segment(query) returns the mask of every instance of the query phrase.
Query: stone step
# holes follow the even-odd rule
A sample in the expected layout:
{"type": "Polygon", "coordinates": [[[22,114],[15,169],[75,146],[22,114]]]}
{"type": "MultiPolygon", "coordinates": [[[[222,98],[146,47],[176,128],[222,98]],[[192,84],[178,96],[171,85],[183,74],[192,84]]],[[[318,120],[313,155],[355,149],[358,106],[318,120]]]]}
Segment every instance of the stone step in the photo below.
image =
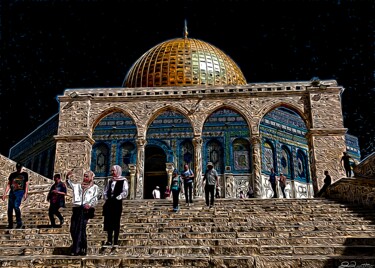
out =
{"type": "Polygon", "coordinates": [[[256,268],[262,267],[273,268],[288,267],[299,268],[324,268],[353,267],[370,267],[375,266],[375,257],[355,256],[345,255],[347,256],[322,256],[320,257],[308,255],[290,256],[284,256],[280,255],[276,256],[238,256],[188,257],[154,257],[150,258],[144,257],[133,257],[103,256],[75,257],[54,255],[56,256],[45,256],[42,258],[27,256],[5,257],[0,260],[0,267],[12,267],[59,268],[75,268],[84,267],[88,268],[107,267],[127,267],[131,268],[136,267],[183,267],[187,268],[198,267],[223,267],[256,268]]]}
{"type": "Polygon", "coordinates": [[[343,261],[360,261],[364,260],[375,263],[375,212],[352,205],[340,204],[332,200],[318,199],[279,199],[275,200],[255,199],[218,199],[214,209],[207,209],[203,200],[197,200],[192,207],[185,206],[182,199],[180,213],[173,213],[171,209],[171,200],[125,200],[119,240],[120,246],[114,250],[102,247],[107,233],[103,231],[102,200],[98,204],[95,218],[89,221],[87,230],[88,236],[88,256],[69,256],[69,249],[71,242],[69,230],[71,211],[71,204],[60,210],[66,219],[62,228],[49,228],[48,210],[34,209],[22,210],[25,229],[4,229],[6,222],[6,215],[0,219],[0,267],[152,267],[315,267],[339,267],[343,261]]]}
{"type": "MultiPolygon", "coordinates": [[[[186,246],[183,245],[163,246],[146,245],[148,246],[120,246],[115,249],[111,248],[110,255],[118,255],[122,257],[127,256],[152,257],[166,257],[173,256],[177,257],[190,256],[202,257],[213,256],[276,256],[280,255],[284,256],[305,255],[328,256],[342,256],[346,255],[355,256],[375,256],[375,246],[365,245],[350,246],[334,245],[300,245],[296,246],[290,245],[230,245],[208,246],[194,246],[190,245],[186,246]]],[[[17,246],[2,246],[0,249],[0,256],[19,256],[60,255],[69,254],[69,245],[62,245],[58,247],[29,245],[19,245],[17,246]]],[[[98,244],[92,243],[88,249],[88,255],[104,255],[109,249],[101,247],[101,242],[98,241],[98,244]]]]}
{"type": "MultiPolygon", "coordinates": [[[[152,239],[148,236],[144,238],[129,238],[124,236],[120,236],[119,245],[128,247],[139,246],[208,246],[212,247],[217,246],[232,246],[251,245],[258,246],[277,245],[300,246],[304,245],[325,247],[334,245],[337,246],[341,245],[362,246],[375,246],[375,239],[372,237],[358,237],[354,238],[342,237],[325,238],[317,237],[287,237],[289,238],[281,237],[253,238],[217,238],[213,239],[191,238],[165,238],[156,238],[152,239]]],[[[0,246],[5,247],[23,246],[46,247],[69,247],[71,244],[70,239],[70,235],[58,234],[60,235],[50,236],[43,235],[30,239],[21,238],[15,239],[2,239],[0,242],[0,246]]],[[[100,236],[96,236],[88,240],[88,247],[101,247],[106,239],[105,235],[100,236]]]]}

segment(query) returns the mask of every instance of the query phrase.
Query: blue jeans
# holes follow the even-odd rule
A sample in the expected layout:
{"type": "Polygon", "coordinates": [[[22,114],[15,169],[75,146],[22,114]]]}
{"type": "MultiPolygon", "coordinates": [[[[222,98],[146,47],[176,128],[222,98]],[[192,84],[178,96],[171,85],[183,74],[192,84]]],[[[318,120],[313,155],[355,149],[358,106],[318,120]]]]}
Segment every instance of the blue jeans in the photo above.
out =
{"type": "Polygon", "coordinates": [[[10,191],[9,195],[8,208],[8,222],[9,226],[13,226],[13,209],[15,212],[17,225],[21,227],[22,223],[20,207],[24,193],[24,191],[23,190],[19,190],[17,191],[10,191]]]}

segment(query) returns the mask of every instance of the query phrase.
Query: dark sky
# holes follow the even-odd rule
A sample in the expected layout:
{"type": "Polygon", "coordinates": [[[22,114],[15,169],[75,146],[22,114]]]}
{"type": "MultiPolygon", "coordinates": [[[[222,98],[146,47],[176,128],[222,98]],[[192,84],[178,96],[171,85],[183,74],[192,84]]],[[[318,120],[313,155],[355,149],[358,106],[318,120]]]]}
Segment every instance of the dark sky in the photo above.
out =
{"type": "Polygon", "coordinates": [[[249,83],[308,80],[315,76],[321,79],[335,79],[345,90],[342,96],[344,123],[349,133],[358,137],[363,158],[375,150],[375,88],[374,84],[375,66],[375,1],[320,1],[292,0],[288,1],[194,0],[125,0],[119,1],[101,0],[50,1],[44,0],[12,1],[0,0],[1,18],[1,37],[0,126],[0,153],[8,157],[10,148],[58,111],[57,95],[62,95],[65,88],[120,87],[130,67],[147,50],[164,41],[183,36],[184,19],[188,22],[189,37],[205,41],[222,50],[238,64],[249,83]]]}

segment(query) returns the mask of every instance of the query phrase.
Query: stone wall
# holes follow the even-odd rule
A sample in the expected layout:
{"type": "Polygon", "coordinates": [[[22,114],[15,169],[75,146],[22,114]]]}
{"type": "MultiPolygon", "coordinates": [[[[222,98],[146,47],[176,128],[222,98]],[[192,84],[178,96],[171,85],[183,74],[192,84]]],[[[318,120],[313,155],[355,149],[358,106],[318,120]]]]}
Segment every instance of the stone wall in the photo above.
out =
{"type": "MultiPolygon", "coordinates": [[[[48,208],[49,204],[46,200],[47,194],[53,181],[26,168],[23,169],[29,174],[29,195],[27,199],[23,201],[21,207],[40,208],[48,208]]],[[[4,191],[7,184],[9,175],[16,170],[16,162],[0,154],[0,196],[2,197],[4,191]]],[[[0,217],[6,217],[8,200],[4,201],[0,200],[0,217]]]]}

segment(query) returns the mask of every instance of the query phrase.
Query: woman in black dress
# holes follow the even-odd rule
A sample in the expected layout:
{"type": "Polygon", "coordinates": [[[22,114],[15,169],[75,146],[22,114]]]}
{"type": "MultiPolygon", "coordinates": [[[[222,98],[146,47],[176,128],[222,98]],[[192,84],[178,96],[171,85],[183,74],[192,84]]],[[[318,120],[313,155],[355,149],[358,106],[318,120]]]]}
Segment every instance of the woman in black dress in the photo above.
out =
{"type": "Polygon", "coordinates": [[[109,247],[114,246],[114,247],[118,246],[118,241],[120,229],[120,223],[122,212],[122,200],[128,197],[128,182],[126,178],[122,176],[122,169],[119,165],[115,165],[111,167],[111,172],[112,178],[108,182],[104,190],[103,196],[106,201],[103,207],[104,225],[104,229],[107,233],[107,241],[104,246],[109,247]]]}

